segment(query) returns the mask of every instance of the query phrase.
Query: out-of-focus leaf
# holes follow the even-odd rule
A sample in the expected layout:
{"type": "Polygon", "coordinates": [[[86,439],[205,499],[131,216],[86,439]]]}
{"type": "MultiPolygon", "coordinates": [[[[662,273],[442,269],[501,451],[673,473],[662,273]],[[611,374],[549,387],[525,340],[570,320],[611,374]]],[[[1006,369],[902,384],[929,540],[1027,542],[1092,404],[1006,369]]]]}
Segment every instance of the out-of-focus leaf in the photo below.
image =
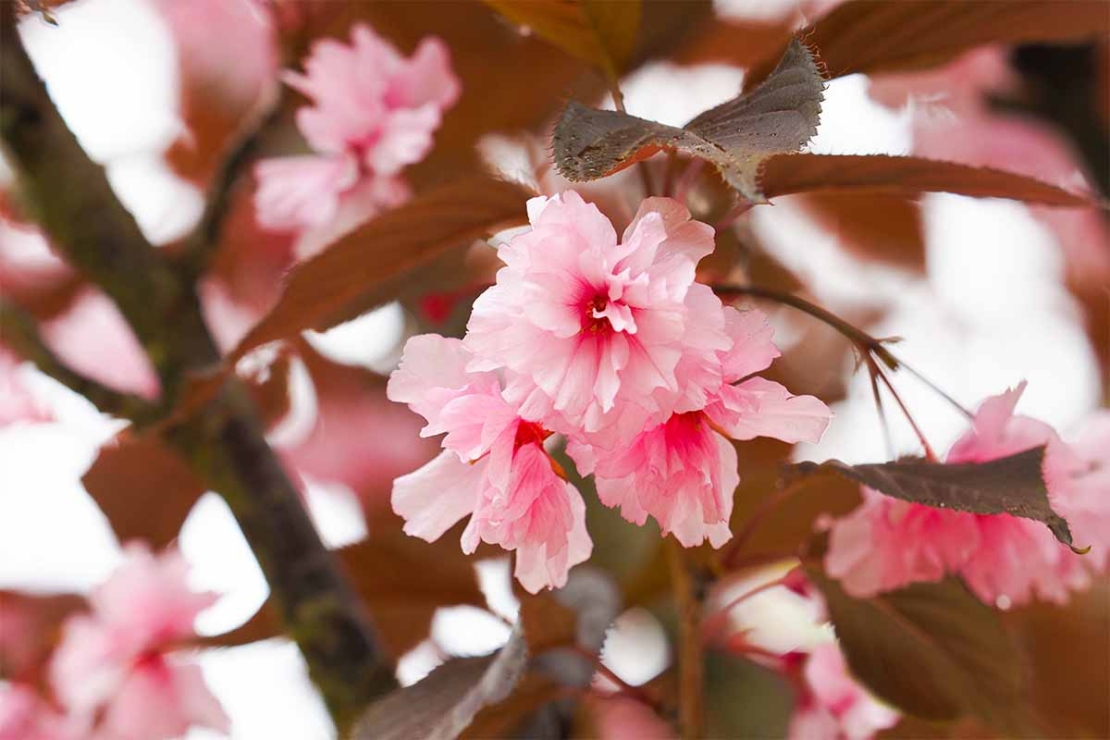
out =
{"type": "Polygon", "coordinates": [[[414,737],[429,740],[450,740],[459,736],[482,708],[500,701],[508,696],[524,674],[528,658],[527,644],[518,625],[503,648],[495,654],[487,657],[458,659],[443,664],[418,683],[395,691],[371,705],[354,724],[350,737],[358,740],[409,740],[414,737]]]}
{"type": "MultiPolygon", "coordinates": [[[[799,33],[818,49],[833,78],[855,73],[874,73],[922,69],[941,64],[977,46],[993,43],[1064,42],[1103,37],[1110,32],[1110,17],[1102,3],[1085,0],[1008,0],[1001,2],[994,0],[854,0],[840,5],[799,33]]],[[[769,55],[765,63],[752,69],[748,85],[755,85],[769,74],[774,57],[769,55]]]]}
{"type": "Polygon", "coordinates": [[[958,580],[951,579],[938,583],[921,583],[866,599],[851,599],[837,583],[818,571],[807,568],[809,578],[824,595],[833,624],[852,673],[878,697],[913,715],[929,719],[950,720],[965,715],[974,715],[1008,734],[1024,734],[1031,724],[1026,705],[1026,667],[1022,653],[1008,632],[1002,627],[995,612],[974,597],[958,580]]]}
{"type": "Polygon", "coordinates": [[[134,539],[145,540],[158,550],[176,538],[187,515],[207,487],[195,474],[187,462],[166,446],[156,434],[137,435],[126,429],[101,449],[97,459],[82,478],[85,489],[102,510],[118,539],[122,542],[134,539]]]}
{"type": "Polygon", "coordinates": [[[267,342],[294,336],[304,329],[325,329],[352,318],[395,298],[406,275],[454,248],[460,248],[503,227],[526,222],[525,203],[530,194],[517,185],[486,178],[475,178],[444,186],[380,216],[292,270],[277,304],[247,335],[236,350],[236,356],[267,342]]]}
{"type": "Polygon", "coordinates": [[[838,193],[869,193],[913,196],[923,192],[946,192],[975,197],[996,197],[1055,206],[1096,206],[1091,196],[1072,192],[1029,177],[994,169],[974,167],[957,163],[920,158],[882,155],[832,155],[800,153],[768,157],[761,166],[758,178],[758,188],[766,198],[805,192],[838,193]]]}
{"type": "Polygon", "coordinates": [[[820,114],[824,83],[815,58],[802,42],[793,41],[767,82],[750,94],[740,96],[699,115],[680,129],[614,111],[593,110],[571,101],[554,129],[554,160],[561,174],[573,181],[589,181],[612,174],[665,148],[676,149],[710,161],[717,167],[726,181],[752,202],[764,201],[755,181],[760,163],[770,155],[797,151],[814,135],[820,114]]]}
{"type": "Polygon", "coordinates": [[[527,27],[541,37],[573,56],[598,67],[614,82],[626,69],[635,48],[640,23],[641,9],[640,0],[484,0],[488,5],[513,22],[527,27]]]}
{"type": "Polygon", "coordinates": [[[59,638],[63,622],[71,615],[87,608],[85,597],[75,594],[36,594],[2,590],[0,594],[0,679],[35,683],[40,677],[59,638]]]}
{"type": "Polygon", "coordinates": [[[747,68],[776,54],[780,55],[792,36],[792,18],[769,22],[728,18],[711,17],[689,32],[685,38],[668,58],[671,62],[688,65],[715,63],[747,68]]]}
{"type": "Polygon", "coordinates": [[[473,740],[487,740],[493,737],[563,738],[560,729],[570,722],[573,706],[566,701],[556,701],[565,696],[562,689],[571,688],[581,691],[589,686],[597,666],[586,654],[600,654],[608,628],[621,610],[621,597],[615,581],[602,570],[589,566],[578,566],[571,571],[565,588],[532,595],[517,587],[516,591],[521,601],[520,620],[533,657],[530,662],[529,671],[519,690],[505,700],[481,711],[463,737],[473,740]]]}
{"type": "Polygon", "coordinates": [[[886,495],[913,503],[934,507],[987,515],[1006,514],[1030,519],[1044,523],[1060,542],[1074,549],[1068,523],[1052,510],[1042,475],[1045,447],[1038,447],[1021,453],[981,463],[942,464],[913,458],[878,464],[849,465],[833,459],[819,464],[807,462],[795,465],[794,470],[803,473],[831,471],[866,485],[886,495]]]}
{"type": "Polygon", "coordinates": [[[798,197],[804,208],[818,223],[836,236],[844,250],[863,259],[881,261],[915,272],[924,271],[926,255],[922,219],[919,205],[911,199],[897,196],[872,193],[864,194],[817,192],[798,197]]]}
{"type": "Polygon", "coordinates": [[[1110,661],[1092,659],[1092,656],[1110,655],[1110,585],[1104,577],[1088,591],[1074,593],[1066,605],[1043,603],[1030,604],[1003,614],[1002,621],[1013,630],[1029,657],[1031,668],[1031,691],[1034,709],[1063,737],[1110,738],[1110,694],[1105,689],[1110,683],[1110,661]]]}
{"type": "MultiPolygon", "coordinates": [[[[467,605],[484,606],[485,602],[472,562],[460,552],[457,527],[432,544],[404,534],[397,529],[374,534],[368,539],[335,552],[346,568],[356,590],[363,599],[373,622],[391,654],[399,657],[427,637],[435,610],[442,606],[467,605]]],[[[235,630],[202,640],[202,644],[210,646],[234,646],[268,638],[281,634],[280,623],[268,601],[251,619],[235,630]]]]}

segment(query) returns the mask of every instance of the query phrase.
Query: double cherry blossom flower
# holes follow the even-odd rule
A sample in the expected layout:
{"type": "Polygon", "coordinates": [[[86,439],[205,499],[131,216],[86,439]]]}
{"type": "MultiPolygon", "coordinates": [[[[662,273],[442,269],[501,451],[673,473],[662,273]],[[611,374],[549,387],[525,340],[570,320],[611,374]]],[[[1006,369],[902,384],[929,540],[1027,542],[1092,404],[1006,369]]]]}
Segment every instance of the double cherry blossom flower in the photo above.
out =
{"type": "MultiPolygon", "coordinates": [[[[187,564],[176,550],[155,556],[144,545],[134,544],[125,548],[125,563],[90,596],[91,612],[69,618],[50,667],[50,684],[61,705],[67,710],[66,728],[84,727],[71,737],[101,737],[116,740],[148,740],[181,736],[193,725],[209,727],[226,733],[230,721],[206,685],[198,665],[175,652],[189,639],[195,637],[193,625],[196,615],[216,601],[214,594],[193,592],[186,583],[187,564]]],[[[36,723],[61,726],[61,721],[45,708],[34,717],[36,723]]]]}
{"type": "Polygon", "coordinates": [[[1110,446],[1110,413],[1096,416],[1074,444],[1066,444],[1048,424],[1013,412],[1024,389],[1024,383],[1017,388],[986,400],[975,414],[971,428],[954,444],[947,457],[949,463],[986,462],[1041,446],[1046,447],[1042,473],[1052,509],[1069,521],[1075,543],[1092,550],[1079,556],[1060,544],[1042,523],[1007,515],[980,515],[930,507],[890,498],[864,486],[862,506],[832,525],[826,568],[852,595],[865,597],[920,581],[937,581],[949,574],[958,575],[982,601],[994,605],[1022,604],[1036,598],[1063,604],[1071,591],[1088,586],[1092,571],[1103,571],[1110,555],[1110,469],[1105,455],[1110,446]]]}
{"type": "Polygon", "coordinates": [[[316,42],[304,65],[305,73],[286,72],[282,79],[314,103],[298,110],[295,121],[314,154],[263,160],[254,169],[259,185],[255,200],[258,220],[262,225],[278,231],[323,226],[334,220],[344,204],[356,211],[359,218],[368,218],[379,210],[397,205],[409,198],[409,188],[400,174],[403,168],[424,158],[432,145],[434,132],[440,127],[443,112],[457,100],[461,86],[451,69],[448,47],[439,38],[424,38],[410,58],[403,58],[394,47],[362,23],[353,27],[350,46],[331,39],[316,42]]]}
{"type": "Polygon", "coordinates": [[[472,516],[463,534],[463,548],[470,553],[483,540],[517,552],[516,576],[530,592],[564,584],[568,568],[588,558],[592,545],[585,530],[583,500],[548,453],[549,438],[557,433],[567,438],[567,452],[584,474],[594,473],[601,502],[619,507],[627,520],[642,524],[649,514],[688,547],[708,540],[717,547],[729,538],[728,522],[738,477],[732,441],[762,436],[817,441],[831,412],[816,398],[792,396],[784,387],[751,375],[766,369],[778,354],[763,314],[725,308],[710,289],[694,281],[697,262],[714,249],[713,229],[692,219],[683,205],[666,198],[647,198],[619,241],[609,220],[572,190],[557,196],[528,201],[531,229],[498,247],[504,265],[494,286],[478,297],[463,341],[428,335],[411,338],[388,388],[389,398],[405,403],[428,420],[424,436],[444,434],[442,454],[425,467],[396,481],[392,500],[409,533],[433,541],[466,515],[472,516]]]}

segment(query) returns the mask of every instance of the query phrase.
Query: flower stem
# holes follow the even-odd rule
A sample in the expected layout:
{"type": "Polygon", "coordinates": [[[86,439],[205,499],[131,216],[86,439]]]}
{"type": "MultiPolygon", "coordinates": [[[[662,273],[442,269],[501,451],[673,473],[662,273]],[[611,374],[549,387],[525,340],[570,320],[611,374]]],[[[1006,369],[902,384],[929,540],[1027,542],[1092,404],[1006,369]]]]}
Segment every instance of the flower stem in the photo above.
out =
{"type": "Polygon", "coordinates": [[[667,544],[673,591],[678,619],[679,717],[679,727],[681,740],[696,740],[704,736],[704,673],[701,628],[702,597],[695,573],[680,543],[671,538],[667,544]]]}

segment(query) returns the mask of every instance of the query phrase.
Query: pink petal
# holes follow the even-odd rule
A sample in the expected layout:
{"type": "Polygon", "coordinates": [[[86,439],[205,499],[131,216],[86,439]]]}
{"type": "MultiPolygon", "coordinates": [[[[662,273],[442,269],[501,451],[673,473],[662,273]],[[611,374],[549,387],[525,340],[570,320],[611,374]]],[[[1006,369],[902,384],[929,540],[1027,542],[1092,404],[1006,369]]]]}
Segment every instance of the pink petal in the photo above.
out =
{"type": "Polygon", "coordinates": [[[393,486],[392,503],[394,512],[405,520],[404,531],[409,535],[419,537],[429,542],[434,541],[463,518],[473,512],[479,496],[480,484],[487,461],[472,464],[461,462],[455,452],[445,451],[420,469],[396,479],[393,486]]]}
{"type": "Polygon", "coordinates": [[[794,396],[782,385],[756,376],[736,386],[725,385],[721,388],[718,402],[712,404],[706,409],[709,416],[735,440],[749,440],[759,436],[770,437],[793,443],[803,441],[813,443],[818,442],[831,419],[832,413],[823,402],[812,396],[794,396]]]}

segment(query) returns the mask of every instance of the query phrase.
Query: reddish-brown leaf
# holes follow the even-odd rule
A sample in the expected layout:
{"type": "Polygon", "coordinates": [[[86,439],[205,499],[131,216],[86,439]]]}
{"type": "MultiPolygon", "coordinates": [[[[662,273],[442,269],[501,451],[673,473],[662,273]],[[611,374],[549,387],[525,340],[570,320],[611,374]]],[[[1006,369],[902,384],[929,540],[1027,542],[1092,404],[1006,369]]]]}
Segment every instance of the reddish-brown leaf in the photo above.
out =
{"type": "Polygon", "coordinates": [[[525,203],[530,194],[518,185],[486,178],[474,178],[441,187],[395,210],[383,214],[292,270],[278,304],[253,328],[236,350],[237,355],[267,342],[294,336],[304,329],[326,329],[395,298],[408,275],[452,249],[460,248],[505,226],[526,222],[525,203]]]}
{"type": "Polygon", "coordinates": [[[882,261],[906,269],[918,272],[924,270],[926,257],[922,218],[919,205],[911,199],[898,196],[871,193],[865,194],[821,192],[797,196],[803,207],[822,226],[836,236],[841,246],[848,252],[862,259],[882,261]]]}
{"type": "MultiPolygon", "coordinates": [[[[851,74],[915,70],[939,65],[977,46],[994,43],[1065,42],[1099,38],[1110,32],[1110,16],[1104,3],[1086,0],[900,0],[855,0],[841,5],[799,33],[816,47],[833,78],[851,74]]],[[[751,71],[745,85],[750,88],[769,74],[777,57],[773,53],[751,71]]]]}
{"type": "Polygon", "coordinates": [[[1025,702],[1027,671],[1023,654],[991,608],[979,601],[957,580],[915,584],[865,600],[849,597],[838,583],[817,570],[807,568],[807,575],[825,596],[829,614],[852,673],[876,695],[915,716],[947,721],[971,714],[1009,734],[1023,735],[1031,723],[1025,702]]]}
{"type": "Polygon", "coordinates": [[[61,627],[67,617],[88,607],[85,598],[76,594],[36,594],[12,591],[0,591],[0,679],[34,683],[38,681],[60,636],[61,627]]]}
{"type": "Polygon", "coordinates": [[[840,193],[876,193],[909,197],[924,192],[946,192],[975,197],[996,197],[1054,206],[1092,206],[1097,204],[1090,196],[1072,192],[1029,177],[999,170],[921,158],[880,155],[833,155],[802,153],[773,156],[764,161],[758,180],[762,193],[768,198],[805,192],[840,193]]]}
{"type": "MultiPolygon", "coordinates": [[[[473,564],[460,550],[458,542],[459,528],[450,531],[433,544],[403,534],[397,525],[393,530],[372,534],[368,540],[335,551],[351,578],[387,648],[394,657],[399,657],[427,637],[435,610],[442,606],[464,605],[485,606],[485,598],[479,587],[473,564]]],[[[223,646],[239,645],[275,636],[281,631],[277,616],[268,601],[248,622],[233,631],[201,641],[206,645],[223,646]]]]}
{"type": "Polygon", "coordinates": [[[121,542],[136,539],[148,541],[157,550],[177,537],[181,526],[195,502],[208,488],[193,472],[190,466],[154,434],[137,435],[126,429],[113,441],[103,447],[97,459],[82,479],[84,486],[106,516],[114,532],[121,542]]]}
{"type": "Polygon", "coordinates": [[[484,0],[488,5],[513,22],[525,27],[569,54],[601,69],[614,82],[626,70],[635,48],[640,23],[641,7],[640,0],[484,0]]]}

